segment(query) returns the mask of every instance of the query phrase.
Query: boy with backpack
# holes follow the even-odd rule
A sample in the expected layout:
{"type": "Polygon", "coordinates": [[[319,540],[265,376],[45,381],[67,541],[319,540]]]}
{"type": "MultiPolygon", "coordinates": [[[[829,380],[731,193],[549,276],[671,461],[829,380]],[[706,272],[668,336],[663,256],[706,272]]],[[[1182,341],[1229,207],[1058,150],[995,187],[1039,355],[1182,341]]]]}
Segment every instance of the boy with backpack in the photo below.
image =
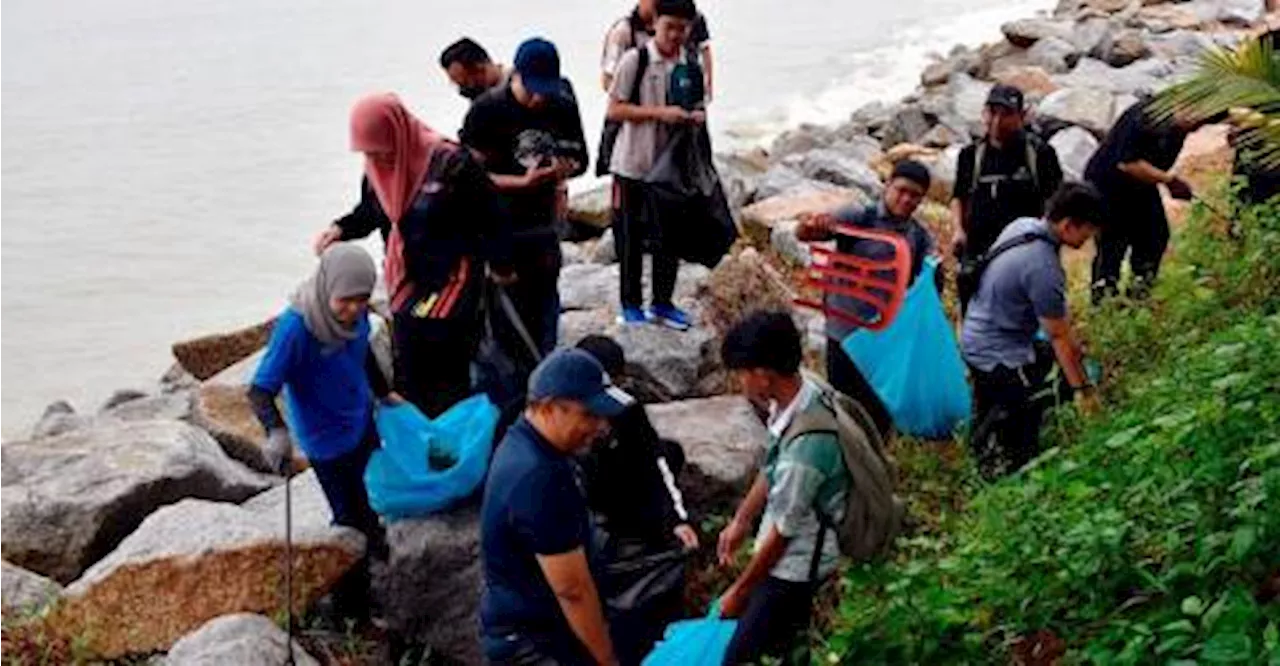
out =
{"type": "Polygon", "coordinates": [[[680,261],[669,247],[652,247],[652,298],[649,309],[643,309],[642,274],[646,242],[654,239],[660,223],[652,213],[645,178],[679,126],[705,123],[704,82],[696,58],[685,46],[691,27],[698,15],[694,0],[655,0],[654,36],[642,45],[625,53],[618,63],[609,94],[607,119],[621,124],[610,157],[609,170],[614,176],[613,202],[616,246],[621,268],[620,289],[621,313],[619,320],[625,324],[638,324],[650,321],[678,330],[687,330],[692,325],[688,315],[674,305],[672,300],[680,261]]]}
{"type": "Polygon", "coordinates": [[[892,541],[903,514],[902,503],[892,494],[893,464],[883,453],[880,439],[868,416],[858,405],[812,377],[801,374],[801,338],[790,315],[779,312],[760,312],[747,317],[727,334],[722,350],[723,363],[735,376],[749,400],[770,408],[769,439],[762,469],[728,526],[721,532],[716,550],[721,566],[728,566],[756,519],[762,516],[751,561],[721,599],[721,616],[740,619],[725,656],[724,664],[753,663],[765,655],[784,657],[806,629],[816,590],[834,570],[841,551],[860,560],[874,556],[892,541]]]}
{"type": "MultiPolygon", "coordinates": [[[[1056,150],[1027,131],[1023,94],[1017,87],[997,83],[990,91],[983,110],[986,135],[978,142],[965,147],[959,155],[951,209],[955,230],[954,251],[962,266],[973,263],[987,251],[1006,226],[1018,218],[1042,216],[1045,204],[1062,182],[1063,177],[1056,150]]],[[[973,294],[966,290],[960,290],[959,297],[962,309],[966,309],[973,294]]]]}

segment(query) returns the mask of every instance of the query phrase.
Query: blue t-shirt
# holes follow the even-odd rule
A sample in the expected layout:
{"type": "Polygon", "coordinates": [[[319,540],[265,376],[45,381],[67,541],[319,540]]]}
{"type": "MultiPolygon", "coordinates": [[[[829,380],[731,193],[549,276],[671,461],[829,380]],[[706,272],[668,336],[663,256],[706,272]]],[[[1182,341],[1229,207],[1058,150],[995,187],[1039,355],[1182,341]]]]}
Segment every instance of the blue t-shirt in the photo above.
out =
{"type": "Polygon", "coordinates": [[[253,385],[273,395],[284,389],[286,401],[286,418],[295,439],[310,460],[330,460],[353,450],[364,435],[372,408],[372,393],[366,374],[365,363],[369,348],[369,324],[366,316],[359,319],[356,338],[327,350],[306,327],[304,317],[290,306],[278,317],[264,356],[252,381],[253,385]]]}
{"type": "Polygon", "coordinates": [[[1010,239],[1030,233],[1042,234],[1048,240],[1038,240],[1012,248],[996,256],[985,268],[976,294],[971,301],[962,329],[961,345],[964,358],[971,365],[987,373],[1000,364],[1014,369],[1035,361],[1033,341],[1040,327],[1040,319],[1057,319],[1066,316],[1066,277],[1059,258],[1059,243],[1045,220],[1034,218],[1021,218],[1011,223],[998,237],[993,248],[1010,239]]]}
{"type": "Polygon", "coordinates": [[[578,643],[537,561],[535,556],[562,554],[587,545],[590,524],[585,500],[568,457],[555,449],[522,417],[510,428],[495,454],[485,488],[481,518],[481,549],[485,584],[481,604],[481,621],[488,643],[513,633],[536,636],[568,647],[578,643]]]}

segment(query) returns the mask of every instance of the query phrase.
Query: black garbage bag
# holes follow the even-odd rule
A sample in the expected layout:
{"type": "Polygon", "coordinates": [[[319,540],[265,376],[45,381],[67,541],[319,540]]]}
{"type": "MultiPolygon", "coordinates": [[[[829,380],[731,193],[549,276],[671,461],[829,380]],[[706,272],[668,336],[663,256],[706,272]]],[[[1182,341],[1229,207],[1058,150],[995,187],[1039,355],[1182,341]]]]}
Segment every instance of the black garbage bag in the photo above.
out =
{"type": "Polygon", "coordinates": [[[691,126],[676,127],[667,146],[659,155],[645,178],[649,200],[649,209],[659,241],[665,250],[683,260],[712,268],[717,265],[733,244],[738,233],[718,174],[713,164],[709,137],[705,126],[691,126]]]}
{"type": "Polygon", "coordinates": [[[600,529],[596,536],[601,564],[598,568],[601,594],[609,622],[611,638],[621,665],[638,664],[662,635],[667,625],[679,618],[682,610],[689,554],[679,547],[655,548],[641,541],[612,539],[600,529]]]}

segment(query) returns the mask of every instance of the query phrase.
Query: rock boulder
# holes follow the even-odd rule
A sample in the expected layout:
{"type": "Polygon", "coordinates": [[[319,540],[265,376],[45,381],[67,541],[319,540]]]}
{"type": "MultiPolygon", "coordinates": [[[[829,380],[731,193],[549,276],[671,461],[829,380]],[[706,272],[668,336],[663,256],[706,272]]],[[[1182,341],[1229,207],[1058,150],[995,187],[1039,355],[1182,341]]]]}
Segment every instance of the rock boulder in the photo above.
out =
{"type": "Polygon", "coordinates": [[[38,614],[57,600],[63,591],[63,587],[54,581],[6,562],[0,562],[0,597],[5,614],[14,613],[20,616],[30,614],[38,614]]]}
{"type": "Polygon", "coordinates": [[[740,396],[732,395],[647,406],[648,414],[659,436],[679,442],[686,454],[687,464],[681,485],[688,503],[704,516],[706,512],[730,509],[741,496],[753,479],[767,441],[767,430],[748,402],[740,396]]]}
{"type": "Polygon", "coordinates": [[[195,631],[179,639],[161,662],[162,666],[221,666],[229,663],[244,666],[277,666],[288,662],[291,655],[296,666],[319,666],[319,662],[309,654],[295,641],[290,652],[288,635],[269,619],[261,615],[244,613],[223,616],[209,621],[195,631]]]}
{"type": "Polygon", "coordinates": [[[743,209],[740,218],[740,224],[746,238],[758,247],[767,247],[772,227],[779,221],[793,219],[805,212],[821,212],[831,210],[854,203],[867,202],[867,197],[861,191],[849,188],[832,187],[828,189],[804,190],[792,193],[786,192],[755,203],[743,209]]]}
{"type": "Polygon", "coordinates": [[[270,486],[273,478],[253,473],[231,460],[208,434],[189,425],[174,421],[106,422],[47,439],[9,442],[3,446],[3,554],[11,562],[66,583],[114,548],[156,508],[187,497],[239,501],[270,486]]]}
{"type": "Polygon", "coordinates": [[[805,178],[830,183],[837,186],[857,189],[871,197],[877,197],[883,189],[883,185],[876,173],[871,170],[864,161],[832,149],[821,148],[813,150],[789,155],[781,163],[795,170],[805,178]]]}
{"type": "Polygon", "coordinates": [[[1089,88],[1066,88],[1047,95],[1037,107],[1038,115],[1081,127],[1099,136],[1104,135],[1110,127],[1113,119],[1114,96],[1107,91],[1089,88]]]}
{"type": "Polygon", "coordinates": [[[1085,167],[1099,145],[1098,139],[1089,131],[1080,127],[1073,126],[1057,132],[1050,138],[1049,143],[1056,151],[1065,177],[1069,180],[1078,181],[1082,180],[1085,167]]]}
{"type": "MultiPolygon", "coordinates": [[[[269,501],[244,506],[190,499],[161,508],[151,515],[108,556],[94,565],[65,591],[64,602],[50,615],[51,625],[71,635],[83,636],[89,653],[104,659],[168,649],[175,641],[216,617],[239,612],[274,614],[282,610],[284,543],[284,510],[255,511],[252,506],[272,506],[269,501]]],[[[292,555],[294,606],[300,614],[325,593],[364,555],[364,537],[354,530],[314,520],[322,513],[302,507],[294,514],[292,555]]],[[[311,474],[294,479],[301,505],[306,505],[306,495],[321,493],[311,474]]]]}
{"type": "Polygon", "coordinates": [[[576,194],[570,197],[566,218],[571,223],[602,229],[608,227],[611,222],[611,187],[608,183],[576,194]]]}

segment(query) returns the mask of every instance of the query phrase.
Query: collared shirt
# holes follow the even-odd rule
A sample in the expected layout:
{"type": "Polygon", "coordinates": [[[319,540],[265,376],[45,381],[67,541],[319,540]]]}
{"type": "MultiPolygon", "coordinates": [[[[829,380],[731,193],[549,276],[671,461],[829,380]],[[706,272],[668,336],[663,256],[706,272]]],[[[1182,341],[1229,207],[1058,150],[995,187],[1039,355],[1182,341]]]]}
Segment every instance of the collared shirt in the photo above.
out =
{"type": "MultiPolygon", "coordinates": [[[[806,379],[797,396],[784,408],[777,410],[769,425],[769,440],[763,472],[769,484],[768,498],[755,543],[758,550],[773,526],[788,540],[786,550],[770,572],[773,577],[794,582],[808,581],[818,535],[822,527],[815,509],[819,506],[835,525],[842,520],[850,481],[837,434],[826,432],[805,434],[787,441],[782,438],[796,416],[810,409],[827,409],[818,401],[821,390],[806,379]]],[[[818,577],[824,577],[834,571],[839,557],[838,537],[828,530],[819,559],[818,577]]]]}
{"type": "MultiPolygon", "coordinates": [[[[624,122],[619,132],[609,166],[613,174],[640,181],[647,175],[657,157],[667,145],[672,135],[670,124],[654,121],[624,122]]],[[[648,62],[638,86],[639,106],[659,107],[668,105],[669,83],[677,66],[688,62],[686,49],[681,48],[675,57],[664,57],[652,40],[642,46],[648,51],[648,62]]],[[[629,103],[639,69],[639,50],[630,50],[621,57],[609,93],[610,99],[629,103]]]]}

